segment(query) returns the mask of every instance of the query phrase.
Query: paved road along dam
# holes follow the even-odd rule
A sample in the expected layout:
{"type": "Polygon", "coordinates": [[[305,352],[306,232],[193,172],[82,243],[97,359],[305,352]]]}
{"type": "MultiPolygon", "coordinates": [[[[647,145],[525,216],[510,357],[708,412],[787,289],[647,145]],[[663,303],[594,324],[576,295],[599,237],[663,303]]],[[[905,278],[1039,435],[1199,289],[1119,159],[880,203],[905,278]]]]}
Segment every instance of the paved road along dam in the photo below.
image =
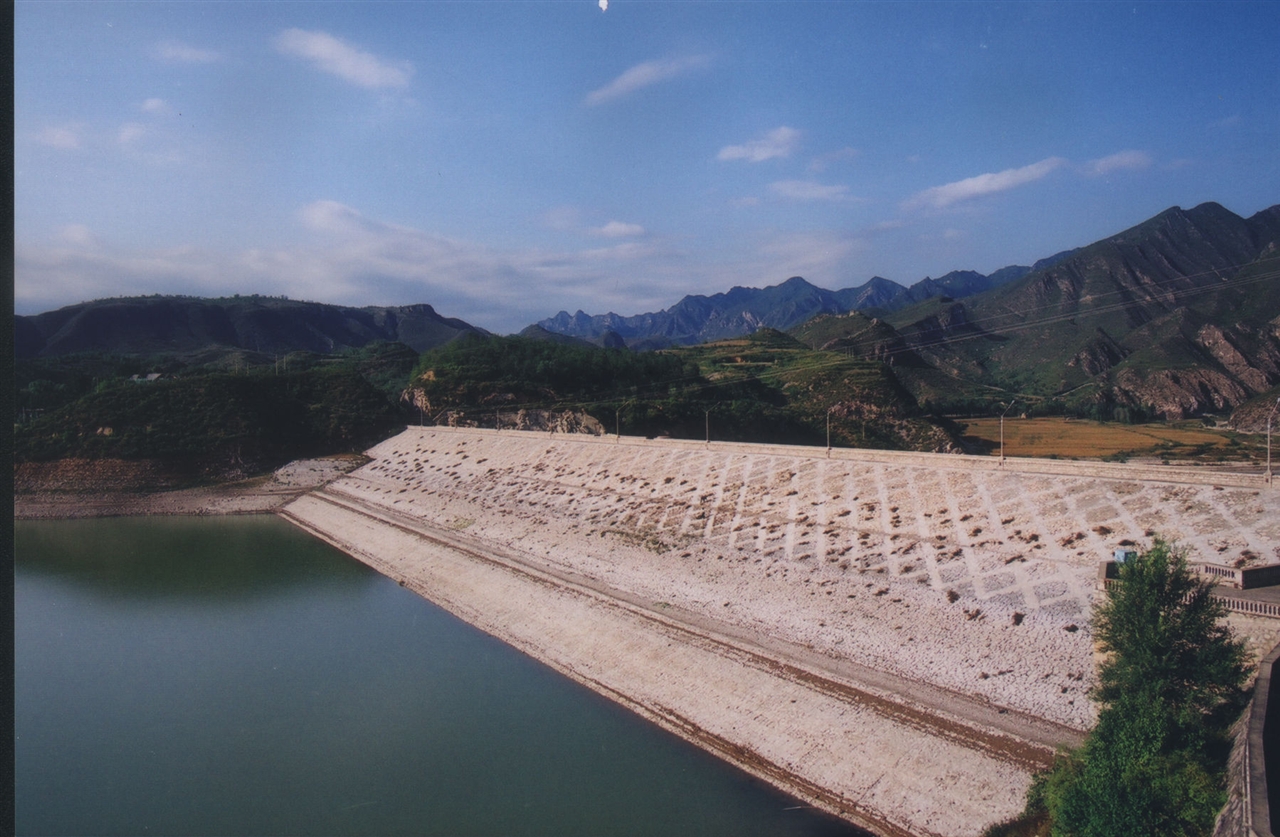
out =
{"type": "MultiPolygon", "coordinates": [[[[1149,543],[1154,532],[1184,544],[1196,559],[1230,562],[1251,555],[1273,560],[1280,541],[1280,491],[1255,476],[1187,469],[805,448],[442,428],[411,428],[369,451],[369,464],[288,505],[285,516],[493,635],[797,796],[883,835],[973,835],[1020,810],[1032,773],[1046,765],[1058,744],[1078,742],[1092,723],[1093,648],[1088,623],[1099,561],[1120,545],[1149,543]]],[[[1233,614],[1233,626],[1265,654],[1280,638],[1280,621],[1233,614]]]]}

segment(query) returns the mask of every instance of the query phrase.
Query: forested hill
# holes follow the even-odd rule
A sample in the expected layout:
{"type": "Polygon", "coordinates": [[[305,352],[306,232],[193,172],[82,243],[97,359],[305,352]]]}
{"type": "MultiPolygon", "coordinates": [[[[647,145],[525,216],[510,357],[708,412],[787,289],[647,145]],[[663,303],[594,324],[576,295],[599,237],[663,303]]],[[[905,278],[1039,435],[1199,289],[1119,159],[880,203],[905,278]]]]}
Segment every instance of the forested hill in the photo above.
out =
{"type": "Polygon", "coordinates": [[[84,352],[97,352],[131,355],[198,352],[213,349],[238,349],[269,354],[303,351],[327,354],[380,341],[404,343],[419,353],[444,344],[466,333],[487,333],[459,319],[442,317],[428,304],[391,307],[349,307],[255,295],[211,299],[181,296],[157,296],[96,300],[32,316],[14,316],[15,351],[18,358],[49,357],[84,352]]]}

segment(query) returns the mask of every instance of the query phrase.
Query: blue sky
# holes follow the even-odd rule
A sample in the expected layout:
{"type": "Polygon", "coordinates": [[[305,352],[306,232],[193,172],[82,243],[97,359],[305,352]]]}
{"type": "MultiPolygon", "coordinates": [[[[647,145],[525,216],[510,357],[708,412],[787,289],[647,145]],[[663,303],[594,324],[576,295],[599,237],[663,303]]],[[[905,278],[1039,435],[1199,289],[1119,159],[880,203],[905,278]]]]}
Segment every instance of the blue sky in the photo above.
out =
{"type": "Polygon", "coordinates": [[[775,284],[795,274],[830,290],[861,284],[876,274],[907,285],[955,269],[990,271],[1098,240],[1168,208],[1215,201],[1246,217],[1280,200],[1280,4],[1257,2],[728,2],[613,0],[402,2],[38,2],[15,8],[15,306],[29,314],[88,299],[139,293],[268,294],[359,306],[429,302],[440,312],[504,334],[562,310],[629,315],[668,307],[685,295],[775,284]]]}

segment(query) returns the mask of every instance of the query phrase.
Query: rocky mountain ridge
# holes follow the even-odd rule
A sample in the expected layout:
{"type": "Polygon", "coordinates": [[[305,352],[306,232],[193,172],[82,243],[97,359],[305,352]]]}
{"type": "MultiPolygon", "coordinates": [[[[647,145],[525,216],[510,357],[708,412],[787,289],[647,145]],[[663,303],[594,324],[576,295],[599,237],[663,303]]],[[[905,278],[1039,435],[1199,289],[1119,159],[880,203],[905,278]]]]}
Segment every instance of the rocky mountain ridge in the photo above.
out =
{"type": "Polygon", "coordinates": [[[1211,202],[1187,210],[1174,207],[1137,226],[1055,260],[999,288],[959,300],[941,296],[872,321],[855,317],[810,323],[795,332],[810,345],[894,361],[901,380],[920,398],[933,398],[956,382],[1003,390],[1006,396],[1141,409],[1168,419],[1226,412],[1280,384],[1280,205],[1244,219],[1211,202]]]}

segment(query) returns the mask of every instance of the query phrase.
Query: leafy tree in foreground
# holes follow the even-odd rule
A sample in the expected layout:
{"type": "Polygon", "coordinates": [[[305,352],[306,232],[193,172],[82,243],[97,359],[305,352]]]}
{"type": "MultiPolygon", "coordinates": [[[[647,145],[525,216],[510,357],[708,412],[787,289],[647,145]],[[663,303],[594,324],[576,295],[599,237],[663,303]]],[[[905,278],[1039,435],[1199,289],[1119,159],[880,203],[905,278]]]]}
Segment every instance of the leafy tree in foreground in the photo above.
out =
{"type": "Polygon", "coordinates": [[[1237,708],[1240,689],[1250,672],[1245,649],[1221,620],[1226,614],[1225,606],[1211,598],[1212,586],[1193,576],[1186,564],[1184,552],[1157,538],[1150,549],[1119,566],[1119,584],[1112,585],[1095,613],[1093,623],[1096,640],[1109,659],[1100,667],[1095,699],[1104,707],[1117,705],[1125,697],[1145,693],[1179,717],[1212,719],[1213,714],[1237,708]]]}
{"type": "Polygon", "coordinates": [[[1027,810],[1021,823],[998,827],[990,834],[1051,834],[1060,837],[1115,837],[1131,835],[1186,837],[1209,834],[1225,800],[1225,769],[1230,746],[1228,730],[1244,703],[1243,685],[1251,671],[1244,646],[1221,621],[1226,609],[1209,596],[1211,587],[1191,574],[1182,551],[1157,538],[1150,549],[1120,565],[1119,579],[1093,614],[1094,635],[1106,657],[1092,698],[1100,704],[1098,724],[1083,747],[1062,757],[1053,770],[1037,779],[1029,794],[1027,810]]]}

